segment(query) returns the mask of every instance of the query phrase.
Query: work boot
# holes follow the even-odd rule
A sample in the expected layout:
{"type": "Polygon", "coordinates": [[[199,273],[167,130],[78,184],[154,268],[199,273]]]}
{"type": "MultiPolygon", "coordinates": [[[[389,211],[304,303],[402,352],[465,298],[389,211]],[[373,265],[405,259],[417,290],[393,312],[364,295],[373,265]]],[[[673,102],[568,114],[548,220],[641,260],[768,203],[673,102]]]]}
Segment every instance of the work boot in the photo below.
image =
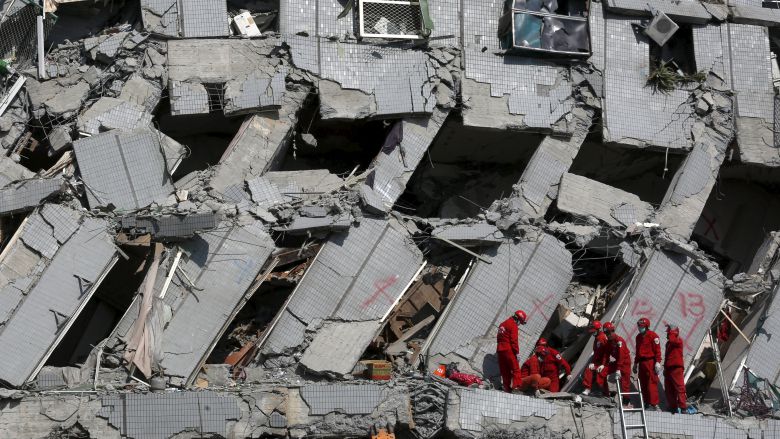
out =
{"type": "Polygon", "coordinates": [[[580,393],[584,396],[588,396],[590,393],[590,389],[586,389],[588,388],[584,389],[582,393],[580,393]]]}
{"type": "Polygon", "coordinates": [[[670,410],[672,411],[672,413],[681,414],[682,414],[682,409],[678,407],[678,408],[670,410]]]}
{"type": "Polygon", "coordinates": [[[660,412],[661,410],[660,406],[658,405],[653,405],[649,406],[650,410],[655,411],[656,411],[660,412]]]}

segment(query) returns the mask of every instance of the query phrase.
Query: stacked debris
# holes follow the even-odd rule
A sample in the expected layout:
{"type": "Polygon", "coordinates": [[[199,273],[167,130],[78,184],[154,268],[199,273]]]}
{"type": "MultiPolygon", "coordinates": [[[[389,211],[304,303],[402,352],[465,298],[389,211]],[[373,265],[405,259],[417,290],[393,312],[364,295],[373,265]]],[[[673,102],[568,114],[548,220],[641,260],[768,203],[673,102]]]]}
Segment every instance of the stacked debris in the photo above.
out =
{"type": "Polygon", "coordinates": [[[686,422],[661,413],[646,417],[650,434],[710,437],[715,430],[739,438],[774,433],[780,374],[773,356],[779,285],[780,210],[777,143],[777,17],[770,5],[723,5],[695,0],[648,5],[626,0],[538,2],[231,0],[46,0],[42,6],[19,0],[0,0],[0,353],[0,399],[19,399],[0,408],[1,437],[104,437],[167,438],[190,434],[220,437],[367,436],[372,426],[390,424],[415,437],[620,437],[625,420],[606,398],[575,399],[592,354],[588,326],[595,320],[612,321],[634,355],[637,319],[650,319],[649,330],[679,327],[690,402],[705,412],[744,418],[743,424],[701,415],[686,422]],[[518,361],[526,361],[541,337],[575,367],[561,394],[503,394],[496,344],[499,323],[523,309],[518,361]],[[462,385],[446,376],[455,369],[482,384],[462,385]],[[90,396],[47,393],[92,392],[90,396]]]}

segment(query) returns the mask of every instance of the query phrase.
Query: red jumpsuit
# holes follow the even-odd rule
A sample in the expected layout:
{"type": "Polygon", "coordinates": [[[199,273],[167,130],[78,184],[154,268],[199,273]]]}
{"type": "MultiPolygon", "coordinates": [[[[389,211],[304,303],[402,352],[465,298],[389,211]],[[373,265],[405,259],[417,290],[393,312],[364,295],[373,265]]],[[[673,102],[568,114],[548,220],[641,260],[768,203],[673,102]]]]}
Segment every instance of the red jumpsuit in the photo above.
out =
{"type": "Polygon", "coordinates": [[[548,354],[544,359],[541,365],[541,376],[551,379],[549,389],[552,392],[557,392],[560,390],[559,369],[563,367],[567,376],[571,373],[571,367],[567,361],[562,357],[558,351],[552,348],[548,347],[548,354]]]}
{"type": "Polygon", "coordinates": [[[674,411],[678,408],[685,411],[687,408],[687,399],[684,376],[683,341],[677,332],[673,330],[669,334],[666,344],[664,367],[664,384],[667,401],[670,410],[674,411]]]}
{"type": "Polygon", "coordinates": [[[717,339],[721,342],[725,342],[729,340],[731,333],[731,325],[728,320],[724,318],[718,327],[717,334],[717,339]]]}
{"type": "Polygon", "coordinates": [[[550,379],[541,376],[541,365],[537,356],[534,354],[525,361],[521,369],[520,378],[518,388],[524,391],[542,389],[548,389],[550,385],[550,379]]]}
{"type": "Polygon", "coordinates": [[[620,383],[622,393],[630,391],[630,385],[631,363],[630,352],[626,343],[622,337],[615,335],[613,335],[609,340],[608,346],[609,356],[614,359],[608,364],[608,374],[612,374],[619,370],[621,374],[620,383]]]}
{"type": "Polygon", "coordinates": [[[662,359],[660,345],[660,338],[656,333],[647,329],[644,334],[638,333],[636,337],[636,351],[634,363],[638,370],[638,377],[641,384],[644,403],[654,406],[659,404],[659,397],[658,390],[659,378],[655,371],[655,363],[661,364],[662,359]]]}
{"type": "Polygon", "coordinates": [[[594,338],[593,347],[593,355],[590,364],[594,365],[593,371],[588,366],[585,370],[583,378],[583,386],[587,389],[592,389],[594,377],[597,388],[604,389],[607,394],[608,390],[606,383],[607,369],[607,365],[609,357],[608,337],[603,332],[599,332],[594,338]],[[605,366],[600,373],[597,372],[598,366],[605,366]]]}
{"type": "Polygon", "coordinates": [[[518,386],[520,381],[520,369],[517,357],[519,353],[518,325],[512,316],[499,325],[497,336],[497,358],[503,386],[505,392],[511,392],[512,388],[518,386]]]}
{"type": "Polygon", "coordinates": [[[451,380],[463,386],[469,387],[475,384],[478,385],[482,385],[482,380],[475,375],[458,372],[453,372],[447,377],[451,380]]]}

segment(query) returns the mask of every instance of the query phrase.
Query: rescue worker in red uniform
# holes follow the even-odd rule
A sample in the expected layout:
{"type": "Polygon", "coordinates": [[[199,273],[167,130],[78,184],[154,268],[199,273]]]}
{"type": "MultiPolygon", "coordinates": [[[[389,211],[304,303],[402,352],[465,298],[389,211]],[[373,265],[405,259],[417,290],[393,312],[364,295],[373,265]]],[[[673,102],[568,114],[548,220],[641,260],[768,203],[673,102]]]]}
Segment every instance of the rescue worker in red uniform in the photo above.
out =
{"type": "MultiPolygon", "coordinates": [[[[616,334],[613,322],[606,322],[603,327],[608,337],[608,350],[610,359],[607,369],[607,374],[613,374],[616,380],[620,380],[620,387],[622,392],[628,392],[630,388],[631,360],[630,352],[624,339],[616,334]]],[[[624,398],[623,404],[628,404],[628,398],[624,398]]]]}
{"type": "Polygon", "coordinates": [[[658,391],[659,377],[663,371],[661,363],[662,359],[660,344],[660,339],[657,334],[649,329],[650,323],[649,319],[643,317],[638,320],[637,325],[639,331],[636,337],[636,349],[633,370],[634,374],[638,372],[638,376],[641,386],[642,394],[646,407],[659,410],[659,396],[658,391]]]}
{"type": "Polygon", "coordinates": [[[606,382],[607,371],[606,368],[609,358],[608,341],[607,336],[602,330],[602,325],[600,321],[596,320],[590,324],[589,331],[594,335],[593,348],[593,353],[589,364],[584,373],[582,382],[585,389],[582,393],[584,395],[589,395],[593,388],[594,380],[596,385],[596,389],[602,391],[607,396],[609,392],[606,382]]]}
{"type": "Polygon", "coordinates": [[[669,408],[672,413],[683,413],[694,414],[697,412],[695,408],[687,406],[687,397],[685,385],[684,373],[683,341],[679,336],[679,327],[667,325],[667,340],[665,349],[664,370],[664,385],[667,402],[669,408]]]}
{"type": "Polygon", "coordinates": [[[549,391],[556,392],[560,391],[560,382],[559,375],[561,367],[565,372],[567,381],[570,380],[571,368],[570,364],[564,359],[556,349],[549,347],[546,338],[540,338],[537,343],[537,348],[542,347],[546,348],[547,352],[546,356],[542,358],[541,371],[541,376],[550,379],[549,391]]]}
{"type": "Polygon", "coordinates": [[[525,324],[527,319],[526,313],[522,310],[518,310],[509,318],[499,325],[497,336],[497,346],[496,353],[503,386],[505,392],[511,392],[513,388],[518,386],[520,381],[520,368],[517,356],[519,353],[518,324],[525,324]]]}
{"type": "Polygon", "coordinates": [[[550,379],[541,375],[541,366],[545,357],[549,356],[549,352],[546,347],[538,346],[535,351],[524,363],[521,369],[519,385],[517,388],[522,391],[533,391],[541,389],[548,389],[550,385],[550,379]]]}

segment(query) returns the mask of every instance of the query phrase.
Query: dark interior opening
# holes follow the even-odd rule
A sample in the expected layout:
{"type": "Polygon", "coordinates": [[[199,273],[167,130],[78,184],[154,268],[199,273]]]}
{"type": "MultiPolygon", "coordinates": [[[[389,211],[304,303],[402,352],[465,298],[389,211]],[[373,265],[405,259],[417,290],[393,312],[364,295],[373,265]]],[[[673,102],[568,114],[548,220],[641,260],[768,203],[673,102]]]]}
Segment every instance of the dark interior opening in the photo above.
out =
{"type": "Polygon", "coordinates": [[[488,208],[493,201],[510,195],[514,184],[518,182],[533,153],[543,139],[543,135],[512,131],[470,127],[464,126],[461,117],[452,114],[447,120],[411,178],[405,192],[396,203],[394,208],[404,213],[422,217],[465,218],[473,217],[488,208]]]}
{"type": "Polygon", "coordinates": [[[357,168],[356,173],[364,172],[379,152],[395,120],[322,120],[319,110],[319,99],[317,95],[310,95],[299,115],[299,121],[293,141],[284,158],[280,171],[294,171],[312,169],[326,169],[331,172],[345,177],[357,168]]]}
{"type": "Polygon", "coordinates": [[[240,351],[249,344],[257,342],[282,307],[294,288],[294,285],[287,285],[283,283],[271,282],[264,282],[238,313],[226,332],[217,343],[207,360],[207,364],[226,364],[230,362],[229,356],[240,351]]]}
{"type": "Polygon", "coordinates": [[[185,157],[173,176],[174,181],[183,176],[193,171],[203,170],[218,163],[220,159],[238,131],[244,119],[243,117],[226,117],[221,111],[205,114],[174,116],[170,116],[170,102],[166,99],[162,99],[158,111],[158,129],[178,142],[188,147],[189,155],[185,157]]]}
{"type": "Polygon", "coordinates": [[[725,276],[729,277],[736,273],[748,271],[757,252],[770,232],[780,230],[780,194],[777,190],[777,184],[764,184],[754,181],[721,177],[711,192],[691,237],[700,247],[716,257],[725,276]]]}
{"type": "Polygon", "coordinates": [[[228,10],[231,15],[236,15],[245,10],[249,11],[256,25],[261,32],[272,31],[278,31],[279,27],[278,20],[280,0],[227,0],[228,10]]]}
{"type": "MultiPolygon", "coordinates": [[[[769,33],[770,49],[776,57],[780,52],[780,29],[775,28],[771,27],[773,28],[768,28],[769,33]]],[[[780,6],[780,1],[774,3],[780,6]]]]}
{"type": "Polygon", "coordinates": [[[0,217],[0,253],[5,249],[6,245],[11,239],[17,231],[25,217],[24,213],[19,215],[15,215],[0,217]]]}
{"type": "Polygon", "coordinates": [[[108,3],[96,2],[80,2],[59,4],[56,12],[57,20],[48,36],[47,47],[65,42],[65,40],[76,41],[86,37],[98,34],[105,29],[121,23],[133,23],[135,18],[139,16],[140,9],[137,1],[114,1],[108,3]]]}
{"type": "Polygon", "coordinates": [[[640,199],[651,204],[656,207],[661,203],[671,181],[684,159],[684,155],[675,152],[653,151],[645,149],[624,148],[617,146],[601,144],[596,138],[589,138],[581,147],[569,171],[570,172],[637,195],[640,199]]]}
{"type": "Polygon", "coordinates": [[[690,24],[678,23],[679,28],[667,42],[661,47],[651,39],[649,40],[650,48],[650,67],[651,71],[655,71],[663,62],[674,71],[676,71],[682,75],[692,75],[697,73],[695,61],[695,57],[692,27],[690,24]]]}
{"type": "MultiPolygon", "coordinates": [[[[207,359],[207,364],[231,364],[234,378],[240,377],[240,371],[253,356],[256,344],[262,338],[313,260],[320,248],[319,243],[303,247],[279,248],[270,260],[279,260],[268,276],[239,311],[207,359]]],[[[272,267],[266,266],[264,271],[272,267]]]]}
{"type": "Polygon", "coordinates": [[[144,278],[145,270],[141,269],[146,262],[147,249],[136,247],[127,247],[123,249],[130,259],[120,258],[106,277],[61,341],[48,360],[46,364],[50,366],[61,367],[79,365],[85,361],[92,349],[109,335],[123,315],[128,309],[137,290],[144,278]]]}

